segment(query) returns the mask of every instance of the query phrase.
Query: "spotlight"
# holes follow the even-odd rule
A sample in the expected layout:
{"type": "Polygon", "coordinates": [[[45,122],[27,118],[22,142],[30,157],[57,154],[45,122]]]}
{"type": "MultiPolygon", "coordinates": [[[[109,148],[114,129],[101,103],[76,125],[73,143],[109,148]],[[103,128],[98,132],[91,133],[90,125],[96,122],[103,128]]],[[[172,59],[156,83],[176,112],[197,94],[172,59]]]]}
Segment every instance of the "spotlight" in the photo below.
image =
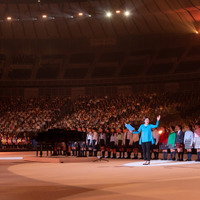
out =
{"type": "Polygon", "coordinates": [[[115,14],[120,14],[122,12],[119,10],[114,11],[117,13],[115,14]]]}
{"type": "Polygon", "coordinates": [[[9,21],[12,20],[12,17],[7,17],[8,22],[9,21]]]}
{"type": "Polygon", "coordinates": [[[44,14],[43,16],[42,14],[42,18],[45,19],[47,18],[47,15],[44,14]]]}
{"type": "Polygon", "coordinates": [[[162,134],[162,130],[161,130],[157,133],[162,134]]]}
{"type": "Polygon", "coordinates": [[[92,17],[89,13],[88,17],[92,17]]]}
{"type": "Polygon", "coordinates": [[[129,11],[125,11],[124,15],[127,16],[131,15],[130,14],[130,12],[129,11]]]}
{"type": "Polygon", "coordinates": [[[106,15],[107,17],[111,17],[112,15],[112,13],[111,12],[107,12],[106,15]]]}
{"type": "Polygon", "coordinates": [[[196,30],[195,33],[198,34],[200,33],[196,30]]]}
{"type": "Polygon", "coordinates": [[[83,13],[79,12],[81,13],[78,13],[78,16],[81,16],[79,17],[83,16],[83,13]]]}

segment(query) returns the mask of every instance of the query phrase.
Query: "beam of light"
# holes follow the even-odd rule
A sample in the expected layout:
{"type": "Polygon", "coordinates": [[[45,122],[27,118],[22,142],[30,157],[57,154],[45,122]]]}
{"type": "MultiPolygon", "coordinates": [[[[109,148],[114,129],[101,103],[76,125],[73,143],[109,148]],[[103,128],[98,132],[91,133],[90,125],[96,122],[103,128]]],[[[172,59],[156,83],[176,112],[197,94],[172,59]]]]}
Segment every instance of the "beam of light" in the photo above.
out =
{"type": "Polygon", "coordinates": [[[157,132],[160,134],[162,134],[162,130],[161,130],[157,132]]]}
{"type": "Polygon", "coordinates": [[[198,34],[200,33],[196,30],[195,33],[198,34]]]}

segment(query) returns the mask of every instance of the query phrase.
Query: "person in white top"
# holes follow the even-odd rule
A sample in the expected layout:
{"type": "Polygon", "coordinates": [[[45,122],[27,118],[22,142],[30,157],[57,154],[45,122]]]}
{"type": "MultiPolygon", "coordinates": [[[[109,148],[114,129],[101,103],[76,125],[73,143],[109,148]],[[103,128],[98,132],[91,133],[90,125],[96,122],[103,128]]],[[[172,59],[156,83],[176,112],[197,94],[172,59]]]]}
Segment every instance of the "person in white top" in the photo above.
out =
{"type": "Polygon", "coordinates": [[[200,122],[198,122],[198,124],[197,122],[195,126],[194,137],[194,146],[197,151],[197,160],[196,161],[200,162],[200,122]]]}
{"type": "Polygon", "coordinates": [[[127,157],[125,158],[130,159],[131,157],[131,148],[130,144],[131,146],[132,134],[133,136],[132,132],[125,128],[123,131],[124,133],[124,137],[125,149],[127,153],[127,157]]]}
{"type": "Polygon", "coordinates": [[[94,156],[97,157],[97,151],[98,137],[97,129],[95,128],[93,128],[92,133],[93,138],[92,141],[92,145],[94,156]]]}
{"type": "Polygon", "coordinates": [[[112,150],[113,156],[110,158],[116,158],[116,151],[117,137],[116,130],[113,128],[111,128],[110,143],[110,149],[112,150]]]}
{"type": "Polygon", "coordinates": [[[118,128],[117,131],[117,152],[119,152],[119,156],[116,158],[119,158],[117,159],[122,158],[122,152],[124,152],[124,145],[123,147],[124,143],[124,135],[122,131],[122,128],[118,128]]]}
{"type": "Polygon", "coordinates": [[[139,144],[139,134],[132,134],[132,146],[134,155],[133,159],[138,159],[139,144]]]}
{"type": "Polygon", "coordinates": [[[192,126],[190,125],[186,125],[185,127],[184,142],[185,149],[187,150],[187,160],[185,161],[191,161],[192,152],[193,140],[193,132],[190,130],[192,130],[192,126]]]}
{"type": "Polygon", "coordinates": [[[87,131],[87,135],[86,140],[87,148],[89,152],[89,156],[92,156],[92,142],[93,138],[92,135],[91,128],[88,128],[87,131]]]}

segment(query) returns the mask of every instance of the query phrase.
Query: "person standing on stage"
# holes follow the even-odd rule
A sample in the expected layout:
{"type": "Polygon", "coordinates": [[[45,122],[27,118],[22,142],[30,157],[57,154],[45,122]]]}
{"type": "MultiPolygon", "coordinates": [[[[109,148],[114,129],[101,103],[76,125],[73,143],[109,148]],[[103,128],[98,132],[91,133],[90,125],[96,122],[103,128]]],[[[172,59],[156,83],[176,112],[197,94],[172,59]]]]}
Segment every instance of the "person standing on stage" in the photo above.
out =
{"type": "Polygon", "coordinates": [[[111,150],[113,154],[111,158],[116,158],[116,151],[117,137],[116,130],[113,128],[111,128],[110,144],[110,152],[111,150]]]}
{"type": "Polygon", "coordinates": [[[144,124],[143,124],[139,127],[138,131],[131,132],[134,134],[138,134],[142,131],[140,139],[139,144],[142,145],[143,153],[143,155],[145,162],[143,165],[149,165],[150,163],[150,154],[151,144],[154,144],[155,142],[152,133],[151,129],[153,128],[157,128],[159,124],[160,116],[160,114],[157,118],[157,122],[156,125],[149,124],[149,118],[147,117],[146,116],[144,120],[144,124]]]}
{"type": "Polygon", "coordinates": [[[167,160],[168,152],[167,141],[168,143],[168,131],[167,133],[166,128],[162,127],[160,131],[161,131],[161,134],[159,142],[160,146],[161,151],[162,149],[163,155],[163,159],[161,160],[167,160]]]}
{"type": "Polygon", "coordinates": [[[105,152],[106,138],[106,134],[102,128],[99,128],[99,141],[101,153],[101,157],[104,158],[105,156],[105,152]]]}
{"type": "Polygon", "coordinates": [[[107,154],[106,158],[110,158],[111,157],[110,144],[110,138],[111,136],[110,129],[108,128],[105,129],[106,137],[106,146],[107,154]]]}
{"type": "Polygon", "coordinates": [[[97,151],[98,137],[97,129],[95,128],[93,128],[92,133],[92,139],[93,137],[92,143],[92,147],[94,154],[95,157],[97,157],[97,151]]]}
{"type": "Polygon", "coordinates": [[[177,161],[183,161],[183,148],[184,138],[184,134],[182,130],[182,126],[181,125],[177,125],[175,129],[176,129],[177,133],[176,134],[176,141],[175,139],[176,146],[178,153],[178,157],[177,161]]]}
{"type": "Polygon", "coordinates": [[[159,156],[159,142],[160,136],[158,132],[157,128],[154,128],[152,132],[154,140],[155,140],[155,145],[154,143],[152,150],[153,148],[154,155],[154,159],[157,160],[159,156]]]}
{"type": "Polygon", "coordinates": [[[139,134],[133,134],[132,137],[132,143],[133,155],[134,153],[133,159],[138,159],[139,144],[139,134]]]}
{"type": "Polygon", "coordinates": [[[132,136],[132,132],[127,129],[124,129],[124,139],[125,149],[127,153],[127,157],[125,158],[130,159],[131,157],[131,144],[132,136]]]}
{"type": "Polygon", "coordinates": [[[121,128],[118,128],[117,133],[117,152],[119,152],[119,157],[116,158],[119,158],[117,159],[122,158],[122,153],[124,150],[124,146],[123,148],[124,142],[124,135],[121,128]]]}
{"type": "Polygon", "coordinates": [[[191,129],[192,131],[192,126],[190,125],[186,125],[185,127],[184,142],[185,149],[187,150],[187,160],[185,161],[191,161],[192,153],[192,149],[194,137],[193,131],[192,133],[191,129]]]}
{"type": "Polygon", "coordinates": [[[92,143],[93,139],[92,135],[91,128],[88,128],[88,131],[86,139],[87,148],[89,152],[89,156],[92,156],[92,143]]]}
{"type": "Polygon", "coordinates": [[[196,123],[195,127],[194,136],[194,146],[197,151],[197,160],[195,161],[199,162],[200,160],[200,123],[196,123]]]}
{"type": "Polygon", "coordinates": [[[168,149],[170,149],[170,159],[168,160],[173,160],[177,159],[174,157],[176,157],[176,153],[175,149],[176,149],[175,145],[175,141],[176,137],[175,128],[174,126],[170,126],[170,130],[168,138],[168,142],[167,143],[168,149]]]}

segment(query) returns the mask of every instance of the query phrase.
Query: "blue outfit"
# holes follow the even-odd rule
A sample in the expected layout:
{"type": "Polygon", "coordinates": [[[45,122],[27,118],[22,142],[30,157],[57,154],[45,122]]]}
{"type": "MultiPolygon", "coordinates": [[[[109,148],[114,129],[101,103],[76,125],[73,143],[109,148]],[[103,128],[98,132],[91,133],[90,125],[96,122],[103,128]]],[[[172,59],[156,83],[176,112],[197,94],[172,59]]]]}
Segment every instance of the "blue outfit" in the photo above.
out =
{"type": "Polygon", "coordinates": [[[178,131],[176,134],[176,136],[175,143],[178,144],[183,144],[184,142],[184,133],[182,131],[178,131]]]}
{"type": "Polygon", "coordinates": [[[150,125],[145,126],[145,124],[143,124],[139,127],[138,131],[133,132],[133,134],[139,134],[142,130],[142,132],[139,143],[140,145],[145,142],[152,142],[150,143],[155,144],[155,141],[153,137],[151,129],[153,128],[157,128],[159,124],[159,121],[157,121],[156,125],[148,124],[150,125]]]}
{"type": "MultiPolygon", "coordinates": [[[[186,142],[187,140],[190,141],[190,146],[194,145],[193,144],[193,140],[194,140],[193,136],[193,132],[189,130],[185,132],[184,139],[184,143],[186,146],[186,142]]],[[[187,149],[187,148],[186,147],[186,149],[187,149]]]]}

